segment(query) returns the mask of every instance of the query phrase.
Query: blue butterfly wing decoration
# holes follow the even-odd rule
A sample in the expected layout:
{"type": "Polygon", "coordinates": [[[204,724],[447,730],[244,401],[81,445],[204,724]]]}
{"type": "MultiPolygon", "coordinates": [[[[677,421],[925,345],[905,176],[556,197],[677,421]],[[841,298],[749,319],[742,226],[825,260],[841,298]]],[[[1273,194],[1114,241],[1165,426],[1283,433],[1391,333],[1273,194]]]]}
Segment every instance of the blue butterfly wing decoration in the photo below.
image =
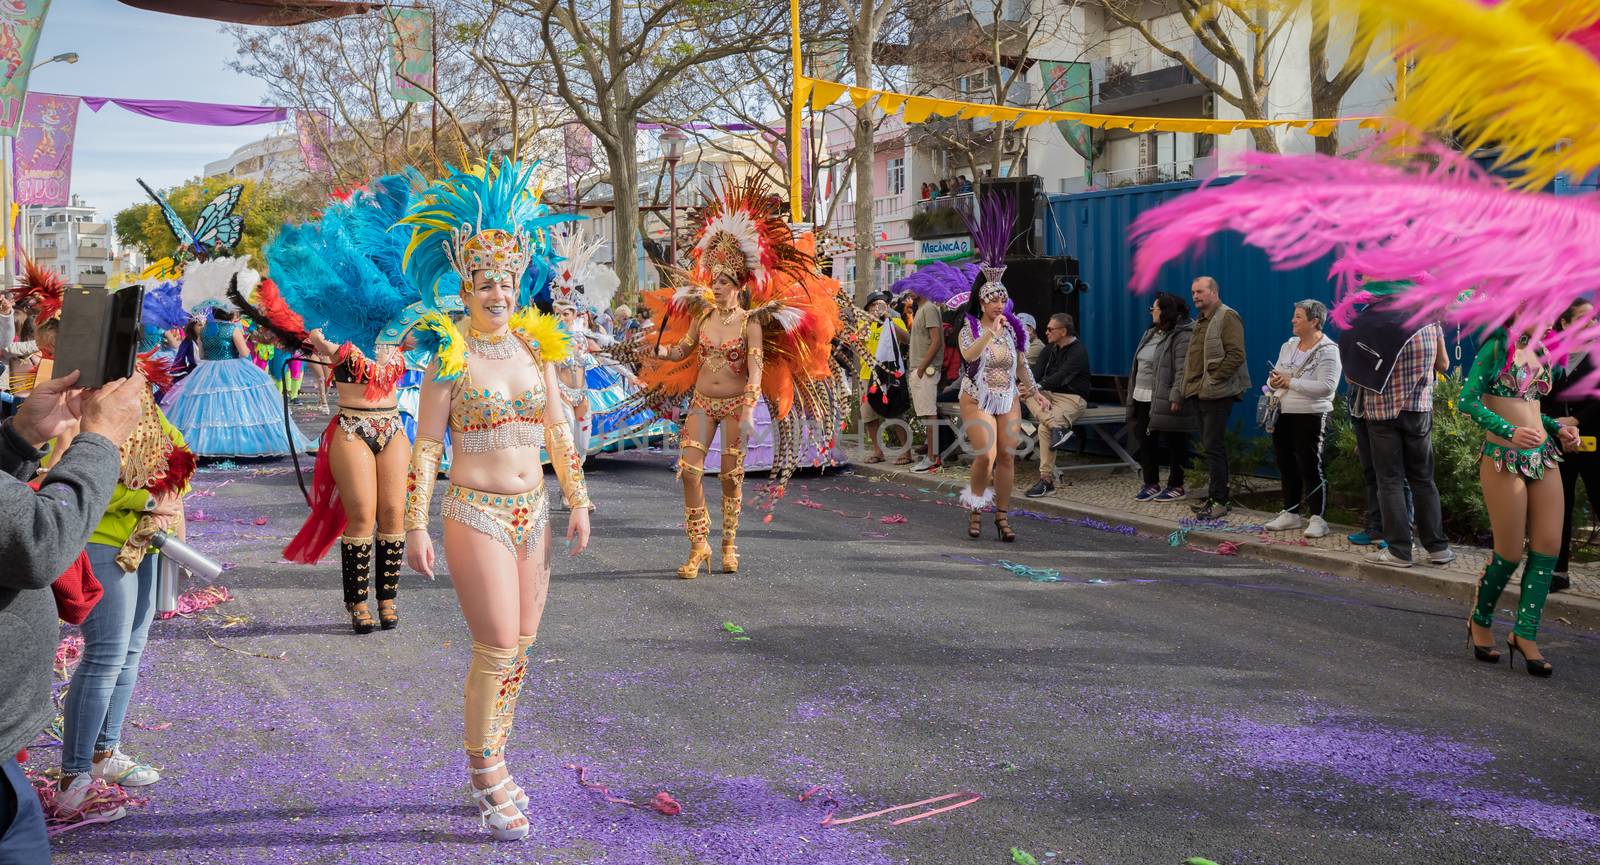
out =
{"type": "Polygon", "coordinates": [[[182,250],[190,253],[199,252],[199,246],[194,235],[169,203],[148,186],[142,179],[137,179],[138,183],[157,204],[167,222],[170,229],[178,241],[182,250]]]}
{"type": "Polygon", "coordinates": [[[243,216],[231,214],[240,199],[243,188],[243,184],[230,187],[219,194],[202,210],[192,235],[199,245],[209,250],[219,248],[230,250],[239,243],[242,233],[243,216]]]}

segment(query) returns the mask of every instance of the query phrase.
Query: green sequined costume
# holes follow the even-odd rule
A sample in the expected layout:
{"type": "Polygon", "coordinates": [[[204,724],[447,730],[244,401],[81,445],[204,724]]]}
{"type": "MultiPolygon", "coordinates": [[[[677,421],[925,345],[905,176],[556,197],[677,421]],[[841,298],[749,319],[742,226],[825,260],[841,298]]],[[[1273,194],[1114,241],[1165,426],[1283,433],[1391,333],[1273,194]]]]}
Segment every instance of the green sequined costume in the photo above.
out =
{"type": "MultiPolygon", "coordinates": [[[[1535,401],[1550,391],[1554,373],[1550,367],[1533,370],[1511,363],[1508,334],[1499,330],[1483,344],[1464,383],[1456,406],[1488,433],[1509,441],[1517,426],[1486,406],[1482,400],[1485,395],[1535,401]]],[[[1483,444],[1483,455],[1500,471],[1513,471],[1528,481],[1543,479],[1545,470],[1561,462],[1556,440],[1562,426],[1554,419],[1541,413],[1541,423],[1547,434],[1546,441],[1536,448],[1522,449],[1487,441],[1483,444]]],[[[1534,642],[1557,556],[1530,550],[1523,575],[1514,631],[1519,638],[1534,642]]],[[[1494,553],[1479,581],[1472,621],[1482,627],[1492,627],[1495,607],[1519,562],[1494,553]]]]}
{"type": "MultiPolygon", "coordinates": [[[[1504,331],[1497,331],[1481,347],[1465,380],[1456,406],[1487,432],[1509,441],[1517,427],[1484,404],[1483,397],[1487,395],[1535,402],[1551,390],[1553,372],[1548,366],[1534,372],[1508,362],[1508,337],[1504,331]]],[[[1545,442],[1533,448],[1523,449],[1486,441],[1482,452],[1499,471],[1512,471],[1526,478],[1537,480],[1543,477],[1545,470],[1561,462],[1556,438],[1561,426],[1555,419],[1541,414],[1541,423],[1547,434],[1545,442]]]]}

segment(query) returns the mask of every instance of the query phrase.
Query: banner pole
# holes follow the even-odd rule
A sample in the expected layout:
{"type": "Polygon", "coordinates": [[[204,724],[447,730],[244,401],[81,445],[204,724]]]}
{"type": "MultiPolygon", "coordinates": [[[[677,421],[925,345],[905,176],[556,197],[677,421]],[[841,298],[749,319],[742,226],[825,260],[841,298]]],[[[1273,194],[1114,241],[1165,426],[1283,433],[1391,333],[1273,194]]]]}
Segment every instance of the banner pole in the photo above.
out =
{"type": "Polygon", "coordinates": [[[788,128],[789,148],[789,190],[791,223],[801,223],[805,221],[802,200],[803,183],[801,178],[802,164],[801,155],[802,137],[800,133],[802,108],[801,93],[802,66],[799,0],[790,0],[792,79],[792,95],[788,128]]]}

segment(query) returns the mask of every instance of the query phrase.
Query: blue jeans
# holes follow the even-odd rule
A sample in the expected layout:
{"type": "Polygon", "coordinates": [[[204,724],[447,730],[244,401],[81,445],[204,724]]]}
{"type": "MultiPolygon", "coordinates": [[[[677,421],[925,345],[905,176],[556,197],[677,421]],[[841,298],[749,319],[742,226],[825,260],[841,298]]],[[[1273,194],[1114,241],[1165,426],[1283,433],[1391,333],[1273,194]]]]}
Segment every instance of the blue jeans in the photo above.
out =
{"type": "Polygon", "coordinates": [[[157,554],[147,554],[135,573],[122,572],[114,560],[120,548],[90,543],[86,548],[96,578],[102,585],[105,593],[80,627],[84,640],[83,654],[65,697],[61,767],[65,774],[81,774],[90,771],[94,751],[109,751],[117,745],[139,671],[139,665],[155,609],[157,554]]]}
{"type": "Polygon", "coordinates": [[[0,761],[0,824],[0,865],[50,865],[51,852],[43,810],[33,787],[12,754],[0,761]]]}

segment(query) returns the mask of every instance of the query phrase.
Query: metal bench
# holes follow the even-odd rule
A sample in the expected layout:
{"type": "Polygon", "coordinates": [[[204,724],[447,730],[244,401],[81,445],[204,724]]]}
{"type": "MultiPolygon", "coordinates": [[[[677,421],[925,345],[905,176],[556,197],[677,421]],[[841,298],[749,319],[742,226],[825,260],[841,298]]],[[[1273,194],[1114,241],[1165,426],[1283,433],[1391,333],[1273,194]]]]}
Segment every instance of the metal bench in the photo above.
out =
{"type": "MultiPolygon", "coordinates": [[[[1119,405],[1091,405],[1078,417],[1073,426],[1079,454],[1083,454],[1086,435],[1092,433],[1112,451],[1119,461],[1069,465],[1058,465],[1058,470],[1063,472],[1077,470],[1115,468],[1126,467],[1138,471],[1140,466],[1136,458],[1130,454],[1118,436],[1126,430],[1126,408],[1119,405]]],[[[957,403],[939,403],[938,408],[939,418],[950,423],[952,427],[959,428],[961,419],[957,403]]]]}

